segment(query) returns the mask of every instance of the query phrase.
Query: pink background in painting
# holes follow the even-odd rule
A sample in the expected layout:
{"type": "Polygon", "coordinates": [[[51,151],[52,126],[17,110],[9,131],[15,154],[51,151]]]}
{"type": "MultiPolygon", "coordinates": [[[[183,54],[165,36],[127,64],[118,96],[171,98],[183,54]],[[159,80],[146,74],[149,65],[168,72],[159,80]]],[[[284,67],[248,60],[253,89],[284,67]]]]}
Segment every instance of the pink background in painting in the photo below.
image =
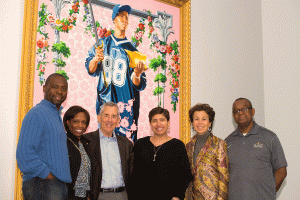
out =
{"type": "MultiPolygon", "coordinates": [[[[80,4],[80,11],[77,18],[76,26],[68,33],[60,33],[60,39],[70,47],[71,55],[68,59],[63,58],[67,65],[64,69],[67,73],[69,77],[69,88],[67,100],[63,104],[63,113],[73,105],[79,105],[88,110],[91,116],[91,121],[87,132],[96,130],[98,126],[95,109],[96,95],[96,89],[98,82],[98,77],[92,77],[88,74],[84,64],[87,52],[95,42],[95,39],[90,35],[83,33],[86,26],[85,22],[82,22],[84,12],[82,1],[80,4]]],[[[138,129],[138,139],[151,134],[151,130],[149,125],[148,114],[151,109],[157,106],[157,96],[153,96],[153,91],[158,84],[153,81],[157,73],[150,69],[146,71],[147,83],[147,87],[140,93],[141,97],[140,113],[138,129]]],[[[129,4],[133,9],[144,10],[150,10],[152,14],[156,15],[158,10],[173,15],[173,29],[175,34],[171,34],[168,38],[168,44],[176,40],[180,42],[179,33],[180,27],[180,9],[169,5],[154,1],[145,1],[125,0],[121,1],[113,0],[109,1],[113,3],[120,3],[124,5],[129,4]]],[[[170,86],[170,75],[167,76],[165,99],[165,108],[169,110],[171,119],[170,131],[169,136],[179,138],[179,103],[175,114],[172,110],[170,86]]],[[[113,11],[99,6],[93,6],[95,18],[103,28],[114,29],[111,17],[113,11]]],[[[145,24],[145,33],[143,37],[143,43],[139,45],[137,49],[141,52],[147,55],[147,61],[146,65],[149,66],[149,60],[158,56],[159,54],[150,49],[150,39],[148,39],[149,30],[146,19],[145,24]]],[[[43,97],[43,92],[42,87],[39,82],[38,71],[35,71],[34,96],[34,105],[40,102],[43,97]]],[[[140,18],[130,15],[129,20],[129,24],[126,35],[129,40],[138,26],[140,18]]],[[[55,67],[51,62],[54,54],[50,51],[47,55],[49,64],[46,65],[45,78],[50,74],[55,72],[55,67]]],[[[54,6],[50,1],[44,0],[40,0],[39,4],[45,3],[49,7],[47,8],[55,18],[54,6]]],[[[48,24],[45,31],[49,34],[49,44],[53,45],[54,31],[48,24]]],[[[61,13],[61,18],[67,17],[71,5],[67,4],[61,13]]],[[[167,55],[168,67],[171,63],[171,56],[167,55]]],[[[162,39],[157,28],[153,31],[157,33],[162,41],[162,39]]],[[[37,38],[38,40],[41,36],[38,32],[37,38]]]]}

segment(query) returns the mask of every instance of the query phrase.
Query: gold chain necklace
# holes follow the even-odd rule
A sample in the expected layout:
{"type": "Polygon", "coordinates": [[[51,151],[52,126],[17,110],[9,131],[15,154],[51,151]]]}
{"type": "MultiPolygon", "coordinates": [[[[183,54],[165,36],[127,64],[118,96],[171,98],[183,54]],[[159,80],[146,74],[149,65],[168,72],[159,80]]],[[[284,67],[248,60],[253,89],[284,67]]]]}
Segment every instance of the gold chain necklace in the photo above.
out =
{"type": "MultiPolygon", "coordinates": [[[[87,166],[87,163],[85,159],[84,159],[82,154],[80,150],[74,142],[75,141],[72,141],[68,136],[68,138],[73,144],[77,149],[79,152],[81,156],[81,160],[85,161],[84,162],[84,165],[87,166]]],[[[80,141],[79,140],[79,142],[80,142],[80,141]]],[[[83,144],[82,143],[82,145],[83,145],[83,144]]]]}

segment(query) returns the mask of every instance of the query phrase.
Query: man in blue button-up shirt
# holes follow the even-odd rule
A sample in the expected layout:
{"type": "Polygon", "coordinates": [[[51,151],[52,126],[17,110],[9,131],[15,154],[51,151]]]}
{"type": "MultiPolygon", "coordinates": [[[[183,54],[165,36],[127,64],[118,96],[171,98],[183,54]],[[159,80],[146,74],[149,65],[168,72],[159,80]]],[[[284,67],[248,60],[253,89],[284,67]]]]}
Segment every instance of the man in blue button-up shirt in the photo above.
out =
{"type": "Polygon", "coordinates": [[[118,106],[112,102],[107,102],[102,106],[98,117],[98,121],[101,127],[97,131],[83,135],[92,142],[90,146],[92,154],[91,157],[92,165],[91,184],[92,186],[91,191],[92,195],[91,199],[120,200],[128,200],[127,190],[128,192],[128,179],[131,172],[132,160],[133,156],[132,151],[133,144],[125,137],[116,135],[114,131],[119,124],[120,118],[118,106]]]}
{"type": "Polygon", "coordinates": [[[68,154],[67,145],[67,137],[65,132],[60,114],[62,108],[61,105],[67,97],[68,85],[67,81],[64,76],[55,73],[48,77],[43,87],[44,99],[27,113],[22,123],[16,154],[18,166],[23,174],[23,191],[24,199],[31,199],[58,200],[67,199],[67,188],[66,183],[70,183],[71,179],[68,154]]]}

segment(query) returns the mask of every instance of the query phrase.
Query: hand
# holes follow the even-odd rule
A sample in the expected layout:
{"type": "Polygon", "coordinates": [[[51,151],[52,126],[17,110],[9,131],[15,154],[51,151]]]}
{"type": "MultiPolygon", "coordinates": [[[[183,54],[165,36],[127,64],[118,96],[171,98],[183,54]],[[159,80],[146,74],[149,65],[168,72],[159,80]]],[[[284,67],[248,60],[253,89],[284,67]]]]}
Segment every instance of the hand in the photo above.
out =
{"type": "Polygon", "coordinates": [[[181,200],[177,197],[174,197],[170,200],[181,200]]]}
{"type": "Polygon", "coordinates": [[[50,172],[46,178],[47,180],[54,179],[56,177],[50,172]]]}
{"type": "Polygon", "coordinates": [[[138,77],[145,71],[147,70],[144,69],[145,65],[144,62],[140,61],[139,62],[134,69],[135,76],[138,77]]]}
{"type": "Polygon", "coordinates": [[[104,56],[103,53],[104,49],[102,48],[103,49],[97,48],[96,49],[96,54],[94,58],[95,61],[100,62],[103,60],[104,60],[104,56]]]}

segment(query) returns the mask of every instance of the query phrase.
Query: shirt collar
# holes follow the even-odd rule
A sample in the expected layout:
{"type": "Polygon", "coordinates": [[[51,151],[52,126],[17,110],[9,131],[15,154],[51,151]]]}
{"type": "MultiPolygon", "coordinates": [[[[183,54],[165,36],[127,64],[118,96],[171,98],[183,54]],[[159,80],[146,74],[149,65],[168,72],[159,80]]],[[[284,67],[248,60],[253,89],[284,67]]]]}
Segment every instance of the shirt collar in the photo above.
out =
{"type": "Polygon", "coordinates": [[[131,41],[127,40],[126,36],[123,40],[123,37],[122,39],[118,38],[115,37],[113,33],[111,36],[111,37],[115,43],[116,45],[117,46],[121,44],[123,44],[131,41]]]}
{"type": "MultiPolygon", "coordinates": [[[[102,134],[100,127],[99,129],[99,133],[100,139],[108,138],[109,137],[104,136],[103,132],[102,134]]],[[[115,131],[114,131],[111,138],[114,138],[112,139],[116,140],[116,136],[115,131]]]]}
{"type": "MultiPolygon", "coordinates": [[[[259,126],[254,120],[253,122],[253,126],[250,131],[249,131],[247,135],[254,135],[258,134],[258,130],[259,126]]],[[[237,128],[235,132],[234,131],[234,136],[239,136],[237,135],[245,136],[240,132],[241,131],[237,128]]]]}
{"type": "MultiPolygon", "coordinates": [[[[45,99],[43,99],[42,102],[46,105],[56,110],[57,110],[57,109],[56,105],[45,99]]],[[[61,106],[58,111],[59,111],[60,114],[63,108],[62,106],[61,106]]]]}

